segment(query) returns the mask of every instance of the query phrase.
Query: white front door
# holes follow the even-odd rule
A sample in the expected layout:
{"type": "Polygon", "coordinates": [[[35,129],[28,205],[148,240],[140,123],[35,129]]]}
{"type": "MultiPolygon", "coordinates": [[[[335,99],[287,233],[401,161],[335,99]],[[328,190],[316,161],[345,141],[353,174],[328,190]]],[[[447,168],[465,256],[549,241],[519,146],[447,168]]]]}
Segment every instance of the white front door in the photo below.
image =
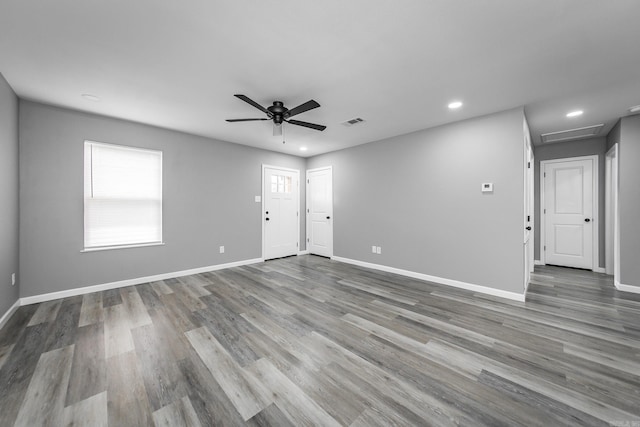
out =
{"type": "Polygon", "coordinates": [[[293,255],[297,255],[299,238],[298,202],[299,198],[299,171],[268,166],[263,166],[263,259],[270,259],[293,255]]]}
{"type": "Polygon", "coordinates": [[[332,189],[332,167],[317,169],[307,171],[307,225],[308,249],[310,253],[330,257],[333,255],[333,212],[332,189]]]}
{"type": "Polygon", "coordinates": [[[545,162],[543,170],[544,196],[543,214],[545,230],[544,255],[546,264],[552,264],[580,268],[593,269],[594,231],[595,224],[594,211],[594,158],[587,158],[583,160],[555,161],[545,162]]]}

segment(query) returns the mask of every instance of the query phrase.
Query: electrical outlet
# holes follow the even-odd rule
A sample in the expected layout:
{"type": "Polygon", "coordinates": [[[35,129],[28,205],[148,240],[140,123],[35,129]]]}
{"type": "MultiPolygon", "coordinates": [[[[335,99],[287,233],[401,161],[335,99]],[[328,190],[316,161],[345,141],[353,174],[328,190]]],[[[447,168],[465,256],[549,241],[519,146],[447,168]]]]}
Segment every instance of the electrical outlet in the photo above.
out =
{"type": "Polygon", "coordinates": [[[375,253],[377,252],[377,248],[374,244],[374,246],[372,246],[372,253],[376,254],[375,253]]]}
{"type": "Polygon", "coordinates": [[[11,276],[11,280],[12,286],[15,285],[16,281],[16,277],[15,273],[12,273],[11,276]]]}
{"type": "Polygon", "coordinates": [[[219,249],[219,253],[221,254],[225,253],[225,248],[224,246],[220,246],[219,249]]]}
{"type": "Polygon", "coordinates": [[[381,254],[381,248],[379,245],[376,249],[376,253],[379,254],[381,254]]]}

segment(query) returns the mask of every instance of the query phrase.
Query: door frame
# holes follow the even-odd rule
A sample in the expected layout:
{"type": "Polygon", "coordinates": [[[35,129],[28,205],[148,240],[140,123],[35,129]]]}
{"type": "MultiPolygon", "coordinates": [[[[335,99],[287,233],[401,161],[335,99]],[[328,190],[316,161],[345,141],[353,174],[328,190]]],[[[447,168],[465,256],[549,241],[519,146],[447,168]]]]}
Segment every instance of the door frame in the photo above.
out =
{"type": "Polygon", "coordinates": [[[300,179],[300,170],[272,165],[262,164],[261,171],[261,180],[262,184],[261,195],[261,211],[260,216],[261,220],[262,248],[262,261],[265,261],[266,246],[265,225],[265,188],[266,184],[265,179],[265,169],[274,169],[289,172],[294,172],[297,176],[296,186],[297,188],[297,250],[297,256],[300,252],[300,187],[299,183],[300,179]]]}
{"type": "Polygon", "coordinates": [[[607,152],[605,156],[605,243],[606,250],[605,263],[605,273],[614,276],[614,283],[619,283],[619,209],[618,202],[619,176],[618,172],[619,164],[619,152],[618,143],[615,143],[607,152]]]}
{"type": "Polygon", "coordinates": [[[524,194],[523,207],[525,217],[523,228],[524,246],[523,250],[524,254],[524,292],[526,295],[531,278],[531,274],[534,270],[535,263],[534,259],[535,245],[535,231],[534,227],[535,221],[535,199],[534,194],[535,190],[534,185],[535,178],[534,174],[535,160],[535,154],[532,142],[531,143],[530,132],[526,119],[523,120],[524,143],[524,194]],[[531,227],[531,230],[526,230],[527,226],[531,227]]]}
{"type": "Polygon", "coordinates": [[[540,161],[540,212],[540,265],[546,265],[546,252],[544,249],[546,245],[546,218],[544,214],[545,204],[545,185],[544,178],[545,168],[547,164],[559,163],[572,161],[591,160],[593,165],[592,172],[592,216],[591,221],[593,225],[592,242],[592,271],[599,272],[603,272],[599,265],[599,212],[598,208],[599,204],[598,185],[599,178],[598,175],[598,169],[599,155],[582,156],[545,160],[540,161]]]}
{"type": "Polygon", "coordinates": [[[306,184],[306,194],[305,208],[306,214],[306,234],[307,240],[305,248],[307,252],[311,253],[309,248],[310,244],[310,226],[311,226],[309,218],[310,216],[309,208],[310,204],[310,193],[309,189],[310,185],[309,180],[309,173],[314,172],[325,170],[329,170],[331,175],[331,186],[332,192],[330,214],[332,223],[331,224],[331,239],[330,258],[333,257],[334,250],[334,232],[333,234],[334,229],[333,224],[334,224],[333,199],[333,169],[332,165],[330,166],[320,167],[306,170],[306,176],[305,174],[306,184]]]}

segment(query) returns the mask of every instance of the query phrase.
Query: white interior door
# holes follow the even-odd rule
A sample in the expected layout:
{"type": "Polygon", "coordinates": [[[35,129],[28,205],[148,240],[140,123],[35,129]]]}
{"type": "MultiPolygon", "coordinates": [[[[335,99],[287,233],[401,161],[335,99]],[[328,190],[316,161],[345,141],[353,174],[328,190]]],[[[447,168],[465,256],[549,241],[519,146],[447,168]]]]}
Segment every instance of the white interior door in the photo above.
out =
{"type": "Polygon", "coordinates": [[[593,269],[594,233],[595,224],[594,211],[594,158],[586,158],[579,160],[545,162],[543,171],[544,197],[543,213],[544,217],[545,233],[544,251],[545,263],[580,268],[593,269]]]}
{"type": "Polygon", "coordinates": [[[333,211],[332,188],[332,167],[317,169],[307,171],[307,237],[308,249],[310,253],[330,257],[333,255],[333,211]]]}
{"type": "Polygon", "coordinates": [[[263,259],[270,259],[293,255],[297,255],[299,243],[299,218],[298,214],[299,202],[299,171],[268,166],[263,166],[263,259]]]}

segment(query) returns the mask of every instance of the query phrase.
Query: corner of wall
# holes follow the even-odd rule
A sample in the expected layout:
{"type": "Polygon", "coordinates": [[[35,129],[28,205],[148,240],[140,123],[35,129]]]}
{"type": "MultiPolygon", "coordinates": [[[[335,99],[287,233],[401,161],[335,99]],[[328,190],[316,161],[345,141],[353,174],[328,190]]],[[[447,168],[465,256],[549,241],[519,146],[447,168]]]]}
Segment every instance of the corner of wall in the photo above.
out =
{"type": "Polygon", "coordinates": [[[609,132],[606,137],[606,151],[607,151],[617,143],[620,142],[620,135],[621,123],[622,119],[618,119],[618,120],[614,126],[609,132]]]}
{"type": "Polygon", "coordinates": [[[4,218],[0,225],[0,233],[3,237],[0,243],[0,325],[4,323],[17,307],[19,296],[19,239],[18,235],[19,225],[19,138],[18,134],[19,122],[19,99],[2,74],[0,72],[0,198],[3,202],[0,206],[0,217],[4,218]],[[15,273],[17,281],[14,286],[11,280],[15,273]]]}

